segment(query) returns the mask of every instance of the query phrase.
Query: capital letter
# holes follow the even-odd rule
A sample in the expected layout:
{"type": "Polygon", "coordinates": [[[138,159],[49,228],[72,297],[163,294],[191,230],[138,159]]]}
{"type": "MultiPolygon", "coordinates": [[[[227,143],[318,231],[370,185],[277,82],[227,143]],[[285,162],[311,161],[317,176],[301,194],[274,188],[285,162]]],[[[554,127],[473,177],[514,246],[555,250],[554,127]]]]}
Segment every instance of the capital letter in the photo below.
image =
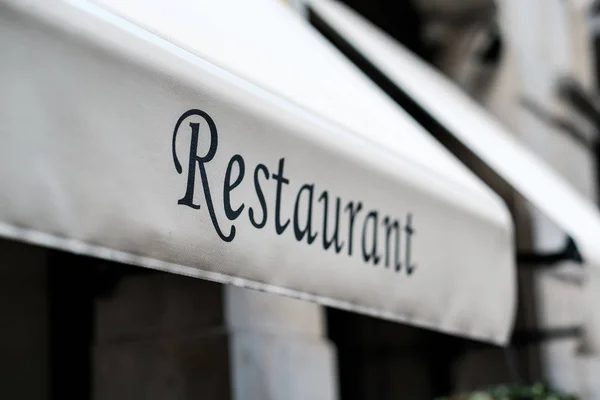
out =
{"type": "Polygon", "coordinates": [[[184,172],[177,156],[176,145],[177,135],[181,125],[186,119],[192,116],[198,116],[205,120],[210,130],[210,145],[206,155],[200,157],[197,153],[199,130],[199,123],[195,122],[190,122],[191,136],[188,169],[188,176],[185,196],[179,200],[178,204],[185,205],[198,210],[201,206],[193,203],[195,183],[195,169],[197,164],[200,172],[205,198],[210,217],[214,227],[217,233],[222,240],[229,242],[234,239],[236,232],[235,226],[231,227],[229,235],[224,235],[218,223],[214,209],[205,167],[205,164],[211,161],[216,154],[218,143],[218,135],[216,125],[210,116],[203,111],[196,109],[192,109],[185,112],[178,120],[175,126],[172,139],[172,151],[173,159],[176,171],[180,174],[184,172]]]}

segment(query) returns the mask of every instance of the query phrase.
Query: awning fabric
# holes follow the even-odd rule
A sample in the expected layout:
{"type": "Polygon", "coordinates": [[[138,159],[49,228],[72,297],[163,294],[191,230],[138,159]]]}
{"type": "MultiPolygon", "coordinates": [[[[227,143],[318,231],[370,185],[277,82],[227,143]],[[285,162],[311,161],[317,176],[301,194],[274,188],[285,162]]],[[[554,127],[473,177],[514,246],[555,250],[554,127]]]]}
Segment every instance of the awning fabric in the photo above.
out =
{"type": "Polygon", "coordinates": [[[0,53],[2,57],[0,104],[0,236],[121,262],[302,298],[327,305],[497,343],[505,343],[513,323],[515,300],[512,224],[506,208],[498,197],[424,131],[305,22],[272,0],[182,1],[44,1],[0,0],[0,53]]]}
{"type": "Polygon", "coordinates": [[[529,150],[501,124],[466,94],[450,81],[418,58],[400,44],[349,8],[337,2],[328,0],[312,0],[310,9],[349,45],[414,101],[431,117],[445,128],[518,192],[569,234],[574,241],[585,262],[600,268],[600,214],[595,206],[578,193],[543,161],[529,150]]]}

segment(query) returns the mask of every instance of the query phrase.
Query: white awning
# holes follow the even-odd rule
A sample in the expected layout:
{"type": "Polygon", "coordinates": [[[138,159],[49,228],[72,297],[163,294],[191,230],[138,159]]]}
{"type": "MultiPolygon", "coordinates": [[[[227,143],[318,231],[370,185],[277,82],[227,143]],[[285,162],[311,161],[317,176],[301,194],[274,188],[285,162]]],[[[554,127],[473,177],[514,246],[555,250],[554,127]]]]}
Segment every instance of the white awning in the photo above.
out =
{"type": "Polygon", "coordinates": [[[352,48],[357,51],[432,117],[445,128],[525,198],[543,212],[573,238],[585,262],[600,267],[600,214],[596,207],[580,195],[545,163],[523,145],[501,124],[459,88],[400,44],[350,9],[338,2],[327,0],[312,0],[311,9],[352,48]]]}
{"type": "Polygon", "coordinates": [[[515,306],[515,279],[512,227],[509,214],[499,198],[298,17],[271,0],[189,1],[97,0],[44,1],[0,0],[0,88],[0,183],[0,236],[131,264],[307,299],[324,304],[483,340],[505,344],[512,326],[515,306]]]}

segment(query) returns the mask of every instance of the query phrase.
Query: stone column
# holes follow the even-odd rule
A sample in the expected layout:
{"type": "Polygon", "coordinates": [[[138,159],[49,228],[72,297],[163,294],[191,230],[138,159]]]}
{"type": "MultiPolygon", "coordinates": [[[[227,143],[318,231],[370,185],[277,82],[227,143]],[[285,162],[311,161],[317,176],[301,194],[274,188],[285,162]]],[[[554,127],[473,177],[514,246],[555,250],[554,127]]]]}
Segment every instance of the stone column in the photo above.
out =
{"type": "Polygon", "coordinates": [[[302,400],[306,399],[333,400],[337,398],[337,386],[336,359],[333,347],[325,338],[325,326],[323,309],[318,305],[294,299],[233,287],[225,287],[225,304],[231,359],[233,399],[256,400],[302,400]]]}

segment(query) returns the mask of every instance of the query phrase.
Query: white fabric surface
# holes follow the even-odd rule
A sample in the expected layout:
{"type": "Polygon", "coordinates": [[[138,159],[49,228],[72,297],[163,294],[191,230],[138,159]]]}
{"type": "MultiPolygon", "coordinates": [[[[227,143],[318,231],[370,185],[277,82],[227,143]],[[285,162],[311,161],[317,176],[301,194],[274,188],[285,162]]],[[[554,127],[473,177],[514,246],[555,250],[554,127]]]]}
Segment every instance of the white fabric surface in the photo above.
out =
{"type": "Polygon", "coordinates": [[[128,263],[307,299],[333,306],[483,340],[504,344],[512,327],[515,300],[512,225],[507,210],[498,198],[305,24],[275,3],[256,1],[251,8],[242,1],[113,2],[0,0],[0,53],[2,57],[0,107],[0,236],[128,263]],[[330,237],[336,198],[340,197],[340,252],[323,244],[324,204],[319,198],[328,192],[330,237]],[[394,264],[396,247],[402,268],[386,267],[386,216],[402,228],[398,247],[392,233],[387,255],[394,264]],[[193,199],[184,201],[189,174],[189,156],[195,133],[198,139],[196,155],[193,199]],[[255,180],[261,188],[268,215],[263,227],[252,226],[251,208],[256,225],[264,212],[255,180]],[[285,230],[277,234],[275,216],[279,202],[282,223],[291,219],[285,230]],[[305,226],[310,215],[312,242],[294,230],[305,226]],[[351,230],[349,203],[355,210],[359,201],[362,207],[351,230]],[[246,173],[237,185],[242,158],[246,173]],[[232,209],[227,213],[224,203],[230,194],[232,209]],[[173,132],[178,165],[173,159],[173,132]],[[379,261],[375,264],[370,251],[374,248],[379,261]],[[352,256],[347,252],[353,236],[352,256]]]}

